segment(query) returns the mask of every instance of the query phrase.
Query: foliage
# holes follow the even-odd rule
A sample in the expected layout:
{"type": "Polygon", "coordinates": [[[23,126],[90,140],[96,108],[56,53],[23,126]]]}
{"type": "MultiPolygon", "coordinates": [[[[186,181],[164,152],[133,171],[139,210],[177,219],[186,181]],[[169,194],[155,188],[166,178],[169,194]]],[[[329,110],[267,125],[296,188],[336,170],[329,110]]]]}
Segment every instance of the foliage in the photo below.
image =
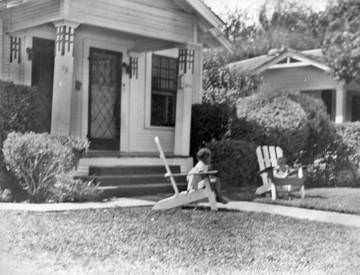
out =
{"type": "Polygon", "coordinates": [[[237,185],[256,184],[258,167],[256,154],[255,152],[256,148],[255,144],[243,141],[225,140],[211,142],[207,145],[212,152],[212,160],[213,168],[219,171],[219,176],[222,182],[231,185],[237,185]]]}
{"type": "Polygon", "coordinates": [[[228,130],[229,119],[231,110],[228,105],[224,104],[211,104],[206,103],[202,104],[197,104],[193,105],[192,110],[191,137],[191,155],[195,157],[197,151],[207,143],[213,140],[219,140],[224,137],[228,130]]]}
{"type": "Polygon", "coordinates": [[[51,190],[51,200],[55,202],[76,202],[95,201],[99,201],[101,198],[101,192],[98,188],[99,184],[95,184],[94,180],[88,181],[84,181],[80,179],[73,179],[73,176],[70,174],[64,174],[56,176],[56,182],[51,190]]]}
{"type": "Polygon", "coordinates": [[[205,57],[203,75],[203,86],[204,92],[202,100],[205,103],[216,103],[220,104],[225,103],[233,106],[239,98],[253,94],[261,83],[263,79],[259,75],[251,73],[245,73],[236,71],[225,66],[229,60],[223,55],[221,50],[213,50],[206,53],[205,57]]]}
{"type": "Polygon", "coordinates": [[[326,35],[323,46],[323,51],[327,59],[328,63],[333,70],[335,76],[338,80],[342,80],[348,83],[354,80],[360,80],[360,3],[356,0],[340,0],[338,5],[328,8],[326,15],[329,24],[326,31],[326,35]]]}
{"type": "MultiPolygon", "coordinates": [[[[30,130],[36,130],[40,127],[37,124],[38,119],[37,119],[40,107],[38,100],[38,91],[32,88],[7,82],[0,81],[0,143],[1,147],[8,133],[12,131],[23,132],[30,130]]],[[[0,163],[3,165],[2,155],[0,151],[0,163]]]]}
{"type": "Polygon", "coordinates": [[[344,123],[336,125],[336,132],[346,149],[349,155],[350,160],[357,169],[360,169],[360,122],[346,122],[348,123],[344,123]]]}
{"type": "Polygon", "coordinates": [[[306,114],[300,104],[292,100],[287,93],[269,96],[265,93],[259,93],[259,94],[239,100],[237,107],[237,119],[234,119],[231,128],[231,136],[236,139],[245,140],[260,145],[274,145],[282,147],[289,159],[295,161],[300,151],[304,149],[309,135],[309,129],[307,122],[306,114]]]}
{"type": "Polygon", "coordinates": [[[0,202],[11,202],[13,198],[11,190],[6,188],[7,189],[1,189],[0,187],[0,202]]]}
{"type": "Polygon", "coordinates": [[[12,132],[8,136],[4,143],[3,150],[4,157],[7,168],[12,171],[19,181],[23,188],[28,194],[31,201],[41,202],[46,200],[49,194],[51,186],[56,182],[56,176],[71,170],[73,164],[72,161],[73,156],[70,148],[53,139],[47,134],[36,134],[32,132],[23,134],[12,132]]]}

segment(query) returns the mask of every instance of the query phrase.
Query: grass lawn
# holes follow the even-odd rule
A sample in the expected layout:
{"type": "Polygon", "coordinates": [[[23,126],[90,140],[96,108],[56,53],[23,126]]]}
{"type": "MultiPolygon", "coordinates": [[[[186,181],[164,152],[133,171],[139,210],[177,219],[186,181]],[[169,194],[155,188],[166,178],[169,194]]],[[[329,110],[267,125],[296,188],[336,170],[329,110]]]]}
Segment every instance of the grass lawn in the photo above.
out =
{"type": "Polygon", "coordinates": [[[272,273],[293,274],[356,274],[360,269],[360,229],[318,223],[265,214],[234,212],[212,212],[200,210],[175,210],[161,213],[152,211],[148,208],[135,208],[131,209],[120,209],[58,213],[32,213],[0,212],[2,219],[0,226],[1,250],[0,260],[2,267],[0,274],[156,274],[240,274],[268,274],[272,273]]]}
{"type": "Polygon", "coordinates": [[[299,195],[295,193],[294,196],[289,199],[279,197],[276,201],[272,201],[270,197],[256,197],[255,192],[256,188],[249,186],[251,187],[227,188],[224,193],[233,200],[242,200],[276,204],[299,207],[313,209],[333,211],[337,212],[355,214],[360,214],[360,188],[312,188],[306,189],[306,195],[305,199],[301,199],[299,195]]]}

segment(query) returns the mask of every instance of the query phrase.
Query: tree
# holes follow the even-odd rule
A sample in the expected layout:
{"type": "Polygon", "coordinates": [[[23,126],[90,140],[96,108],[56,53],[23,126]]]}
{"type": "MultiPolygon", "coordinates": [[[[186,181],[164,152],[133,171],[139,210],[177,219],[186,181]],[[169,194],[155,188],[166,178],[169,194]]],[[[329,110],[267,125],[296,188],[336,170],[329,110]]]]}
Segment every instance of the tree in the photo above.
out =
{"type": "Polygon", "coordinates": [[[349,1],[340,0],[337,6],[329,7],[325,13],[324,16],[329,23],[326,34],[323,46],[323,51],[329,65],[333,70],[335,76],[338,80],[342,80],[348,83],[354,80],[360,80],[360,2],[356,0],[347,0],[349,1]]]}

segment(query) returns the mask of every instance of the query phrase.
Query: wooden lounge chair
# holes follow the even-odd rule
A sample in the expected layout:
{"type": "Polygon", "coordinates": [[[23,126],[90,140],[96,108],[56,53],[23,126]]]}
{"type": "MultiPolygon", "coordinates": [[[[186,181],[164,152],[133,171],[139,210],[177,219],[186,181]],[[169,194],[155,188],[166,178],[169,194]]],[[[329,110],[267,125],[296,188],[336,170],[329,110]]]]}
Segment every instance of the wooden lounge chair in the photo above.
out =
{"type": "Polygon", "coordinates": [[[274,177],[273,173],[273,169],[278,166],[277,161],[280,157],[283,157],[283,151],[280,147],[270,146],[259,146],[256,150],[257,157],[260,170],[259,173],[263,181],[263,185],[256,190],[256,195],[261,195],[267,192],[271,192],[272,200],[276,200],[277,194],[282,193],[287,193],[300,191],[301,198],[305,198],[304,176],[303,167],[298,168],[297,177],[278,178],[274,177]]]}
{"type": "Polygon", "coordinates": [[[189,174],[173,174],[170,169],[161,146],[159,138],[155,136],[155,142],[160,153],[160,157],[163,161],[166,169],[165,177],[170,180],[170,182],[174,190],[174,195],[168,198],[159,201],[154,205],[153,210],[164,210],[182,206],[194,202],[207,198],[209,201],[211,210],[217,210],[216,199],[215,193],[212,190],[209,183],[210,181],[209,176],[212,175],[217,174],[217,171],[211,171],[204,173],[197,173],[197,175],[202,175],[204,178],[204,188],[192,191],[187,191],[179,192],[179,191],[174,178],[176,176],[183,176],[189,174]]]}

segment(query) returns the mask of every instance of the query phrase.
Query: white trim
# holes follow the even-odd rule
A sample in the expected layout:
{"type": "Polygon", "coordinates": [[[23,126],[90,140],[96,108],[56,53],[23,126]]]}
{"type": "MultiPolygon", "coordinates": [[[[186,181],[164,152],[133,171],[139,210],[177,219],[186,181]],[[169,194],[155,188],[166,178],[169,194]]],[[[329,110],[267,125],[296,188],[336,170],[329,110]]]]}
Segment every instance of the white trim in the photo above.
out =
{"type": "Polygon", "coordinates": [[[175,130],[175,126],[152,126],[151,123],[151,85],[152,63],[152,55],[155,54],[175,58],[176,56],[172,51],[176,49],[177,51],[176,47],[175,49],[153,52],[146,53],[145,70],[146,70],[145,77],[145,109],[144,128],[146,129],[163,131],[174,132],[175,130]]]}
{"type": "Polygon", "coordinates": [[[280,55],[267,64],[262,65],[255,69],[256,73],[261,73],[269,69],[278,69],[291,68],[309,66],[313,66],[318,68],[329,73],[332,69],[328,66],[312,59],[293,52],[287,52],[285,53],[280,55]],[[291,63],[279,64],[277,63],[287,57],[296,59],[300,61],[300,62],[291,63]]]}

